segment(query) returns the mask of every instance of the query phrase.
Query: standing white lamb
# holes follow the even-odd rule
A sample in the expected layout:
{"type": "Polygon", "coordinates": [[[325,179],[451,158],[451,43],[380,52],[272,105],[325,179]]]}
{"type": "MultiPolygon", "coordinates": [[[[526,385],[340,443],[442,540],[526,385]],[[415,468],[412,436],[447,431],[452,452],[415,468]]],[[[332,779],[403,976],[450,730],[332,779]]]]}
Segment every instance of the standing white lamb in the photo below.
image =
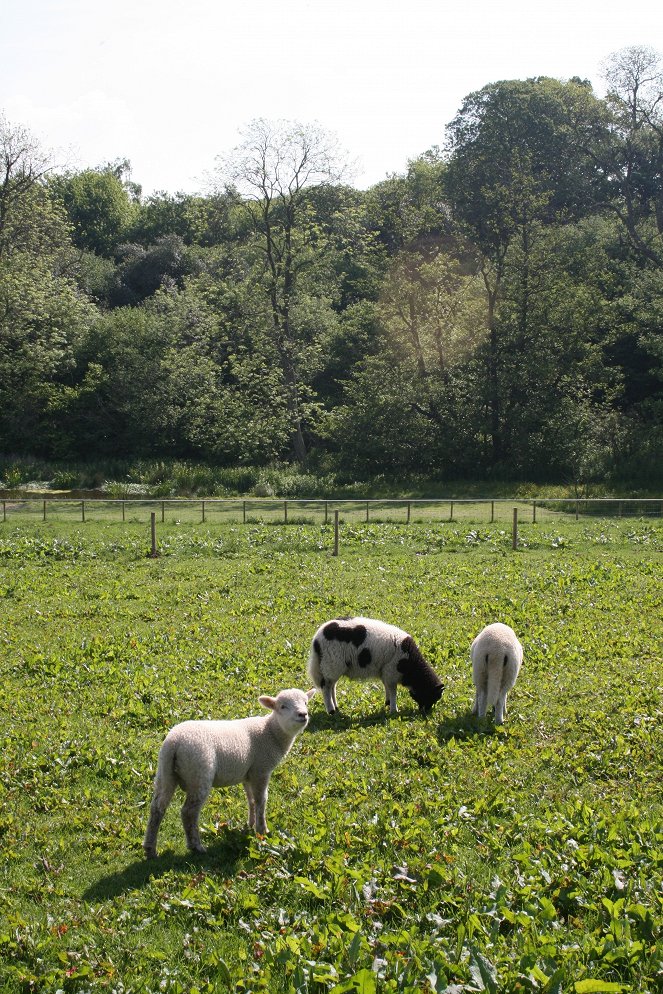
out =
{"type": "Polygon", "coordinates": [[[308,703],[316,690],[287,689],[280,691],[276,697],[259,696],[260,703],[271,711],[269,715],[230,720],[189,720],[174,726],[167,735],[160,749],[148,824],[143,844],[146,859],[155,857],[157,836],[161,822],[177,787],[181,787],[186,795],[181,814],[187,845],[193,851],[204,852],[198,826],[200,812],[213,787],[243,784],[248,803],[249,825],[262,835],[268,831],[265,816],[269,780],[273,770],[287,755],[297,735],[303,731],[308,722],[308,703]]]}
{"type": "Polygon", "coordinates": [[[308,677],[322,693],[328,714],[337,712],[336,685],[341,675],[356,680],[380,679],[384,685],[387,705],[392,713],[397,713],[397,685],[405,686],[423,713],[427,713],[440,698],[443,690],[443,684],[434,670],[424,657],[412,637],[401,629],[381,621],[364,617],[334,619],[320,626],[313,638],[308,663],[308,677]]]}
{"type": "Polygon", "coordinates": [[[495,724],[502,724],[507,711],[506,701],[508,692],[512,689],[516,682],[523,658],[523,649],[513,629],[507,625],[500,623],[494,623],[485,627],[475,638],[471,647],[471,654],[474,684],[476,692],[472,712],[481,718],[485,717],[487,709],[494,706],[495,724]]]}

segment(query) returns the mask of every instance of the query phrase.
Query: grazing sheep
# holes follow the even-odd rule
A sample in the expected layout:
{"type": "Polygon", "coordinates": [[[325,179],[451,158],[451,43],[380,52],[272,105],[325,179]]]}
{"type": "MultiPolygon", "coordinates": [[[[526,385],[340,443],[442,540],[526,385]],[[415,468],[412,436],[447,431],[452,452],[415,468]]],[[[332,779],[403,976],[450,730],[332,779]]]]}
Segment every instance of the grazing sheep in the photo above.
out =
{"type": "Polygon", "coordinates": [[[507,711],[506,700],[508,691],[512,689],[516,682],[523,658],[522,646],[511,627],[501,623],[494,623],[485,627],[473,641],[471,648],[473,679],[476,691],[472,712],[481,718],[485,717],[487,708],[494,706],[495,724],[502,724],[507,711]]]}
{"type": "Polygon", "coordinates": [[[205,852],[200,838],[198,824],[200,812],[213,787],[243,784],[248,803],[249,826],[264,835],[267,831],[265,813],[270,775],[274,769],[287,755],[296,737],[308,724],[308,703],[316,690],[287,689],[275,696],[259,696],[260,703],[271,711],[270,715],[231,720],[190,720],[174,726],[167,735],[160,749],[149,820],[143,844],[146,859],[156,857],[156,841],[159,827],[177,786],[181,787],[186,795],[181,815],[188,848],[198,852],[205,852]]]}
{"type": "Polygon", "coordinates": [[[424,658],[412,637],[403,630],[378,620],[361,617],[330,620],[320,627],[313,638],[308,663],[308,673],[311,680],[322,693],[328,714],[338,711],[335,689],[338,679],[344,675],[353,680],[367,680],[378,678],[384,683],[387,704],[393,714],[397,712],[397,684],[405,686],[422,711],[427,713],[441,697],[443,685],[434,670],[424,658]]]}

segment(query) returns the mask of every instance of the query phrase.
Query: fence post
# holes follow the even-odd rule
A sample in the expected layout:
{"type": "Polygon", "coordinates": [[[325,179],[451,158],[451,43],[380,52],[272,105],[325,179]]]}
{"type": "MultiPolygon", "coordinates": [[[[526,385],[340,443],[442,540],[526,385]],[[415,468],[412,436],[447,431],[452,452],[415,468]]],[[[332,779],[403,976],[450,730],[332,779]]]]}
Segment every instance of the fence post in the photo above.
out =
{"type": "Polygon", "coordinates": [[[618,508],[618,512],[620,519],[622,516],[622,503],[620,500],[618,508]]]}
{"type": "Polygon", "coordinates": [[[85,522],[85,502],[83,499],[81,502],[81,506],[82,522],[85,522]]]}
{"type": "Polygon", "coordinates": [[[243,523],[244,524],[246,524],[246,503],[245,499],[242,503],[243,523]]]}
{"type": "Polygon", "coordinates": [[[450,501],[450,521],[453,521],[454,507],[454,501],[450,501]]]}
{"type": "Polygon", "coordinates": [[[288,503],[286,499],[284,502],[284,524],[288,524],[288,503]]]}
{"type": "Polygon", "coordinates": [[[202,523],[205,523],[205,500],[202,500],[202,523]]]}
{"type": "Polygon", "coordinates": [[[151,511],[151,558],[157,558],[158,555],[156,545],[156,513],[151,511]]]}
{"type": "Polygon", "coordinates": [[[533,517],[532,519],[533,523],[536,523],[536,502],[534,499],[533,504],[533,517]]]}
{"type": "Polygon", "coordinates": [[[366,521],[368,524],[369,520],[369,503],[367,500],[366,505],[366,521]]]}
{"type": "Polygon", "coordinates": [[[123,500],[121,501],[122,513],[122,520],[124,523],[125,519],[125,501],[123,500]]]}
{"type": "Polygon", "coordinates": [[[407,524],[409,524],[411,519],[411,504],[409,501],[407,504],[407,524]]]}
{"type": "Polygon", "coordinates": [[[575,505],[575,516],[576,522],[579,518],[579,505],[578,500],[576,500],[575,505]]]}
{"type": "Polygon", "coordinates": [[[161,518],[162,524],[165,520],[165,501],[161,501],[161,518]]]}
{"type": "Polygon", "coordinates": [[[494,501],[495,500],[491,501],[491,523],[495,522],[494,521],[494,501]]]}
{"type": "Polygon", "coordinates": [[[518,511],[517,507],[514,507],[513,512],[512,544],[512,548],[516,551],[518,544],[518,511]]]}
{"type": "Polygon", "coordinates": [[[328,521],[328,503],[326,500],[324,503],[324,524],[327,525],[328,521]]]}
{"type": "Polygon", "coordinates": [[[6,502],[7,501],[3,500],[3,522],[6,522],[6,502]]]}
{"type": "Polygon", "coordinates": [[[339,543],[339,511],[335,509],[334,514],[334,548],[333,555],[338,557],[339,543]]]}

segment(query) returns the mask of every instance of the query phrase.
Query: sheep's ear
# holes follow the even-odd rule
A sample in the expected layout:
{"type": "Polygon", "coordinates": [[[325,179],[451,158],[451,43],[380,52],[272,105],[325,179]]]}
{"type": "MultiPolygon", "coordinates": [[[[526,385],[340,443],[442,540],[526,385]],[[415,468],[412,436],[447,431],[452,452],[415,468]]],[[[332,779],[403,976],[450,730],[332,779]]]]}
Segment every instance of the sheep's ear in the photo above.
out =
{"type": "Polygon", "coordinates": [[[307,700],[309,700],[310,701],[315,694],[316,692],[316,688],[309,689],[306,693],[307,700]]]}
{"type": "Polygon", "coordinates": [[[276,699],[273,697],[267,695],[259,696],[259,701],[265,708],[269,709],[274,710],[276,706],[276,699]]]}

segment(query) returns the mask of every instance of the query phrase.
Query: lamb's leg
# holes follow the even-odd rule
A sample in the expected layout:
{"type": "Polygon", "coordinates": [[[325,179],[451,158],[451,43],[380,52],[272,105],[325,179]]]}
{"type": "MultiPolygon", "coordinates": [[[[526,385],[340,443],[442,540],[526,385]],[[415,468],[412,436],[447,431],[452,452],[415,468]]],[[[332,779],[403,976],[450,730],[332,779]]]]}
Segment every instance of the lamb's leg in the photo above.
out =
{"type": "Polygon", "coordinates": [[[256,809],[255,800],[251,784],[247,780],[243,783],[248,805],[248,826],[253,829],[255,828],[256,816],[256,809]]]}
{"type": "Polygon", "coordinates": [[[506,692],[501,692],[495,705],[495,724],[499,725],[503,723],[506,712],[506,692]]]}
{"type": "Polygon", "coordinates": [[[165,784],[155,782],[154,794],[151,802],[149,819],[143,843],[144,854],[147,859],[156,857],[157,853],[156,844],[159,828],[177,785],[173,782],[165,784]]]}
{"type": "Polygon", "coordinates": [[[479,718],[483,719],[486,715],[487,705],[487,691],[486,687],[480,687],[477,691],[477,713],[479,718]]]}
{"type": "Polygon", "coordinates": [[[196,788],[195,790],[188,792],[181,810],[181,817],[188,848],[194,851],[202,853],[206,851],[200,839],[198,822],[201,810],[209,794],[209,789],[196,788]]]}
{"type": "Polygon", "coordinates": [[[269,775],[261,775],[251,781],[251,788],[254,800],[255,808],[255,822],[254,827],[256,832],[262,835],[267,834],[268,830],[266,819],[266,807],[268,796],[268,791],[269,775]]]}
{"type": "Polygon", "coordinates": [[[389,707],[391,713],[394,714],[398,712],[397,703],[397,683],[390,683],[384,682],[385,690],[385,706],[389,707]]]}
{"type": "Polygon", "coordinates": [[[328,713],[333,714],[337,709],[335,695],[335,683],[326,680],[321,689],[325,706],[328,713]]]}

